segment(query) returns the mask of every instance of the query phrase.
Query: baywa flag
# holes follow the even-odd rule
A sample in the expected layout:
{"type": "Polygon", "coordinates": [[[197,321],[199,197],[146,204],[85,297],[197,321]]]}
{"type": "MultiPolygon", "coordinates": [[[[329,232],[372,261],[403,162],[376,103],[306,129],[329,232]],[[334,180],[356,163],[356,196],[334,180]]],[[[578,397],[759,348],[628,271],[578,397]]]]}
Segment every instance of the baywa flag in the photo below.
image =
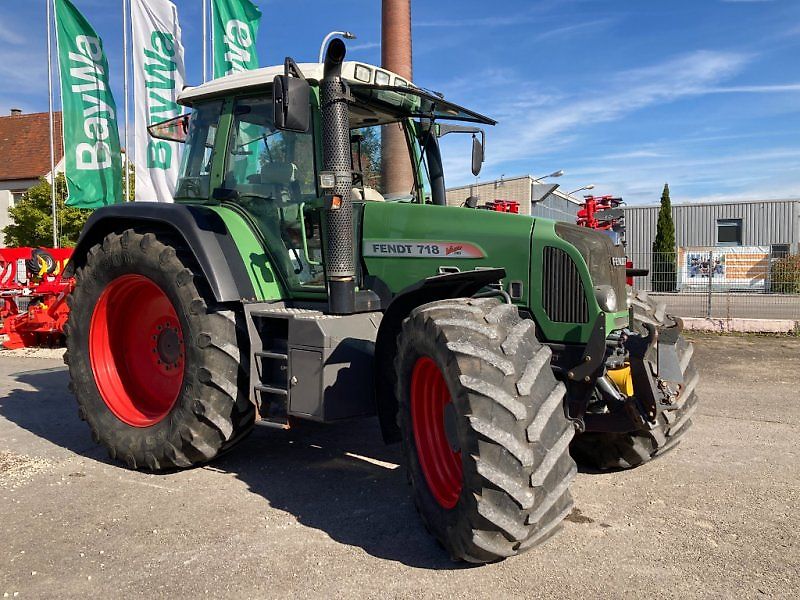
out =
{"type": "Polygon", "coordinates": [[[214,41],[213,56],[213,73],[215,78],[224,76],[236,72],[259,68],[255,44],[261,17],[261,11],[249,0],[212,0],[214,41]]]}
{"type": "Polygon", "coordinates": [[[135,200],[140,201],[172,202],[174,196],[182,143],[150,138],[147,126],[179,116],[183,111],[177,103],[177,95],[183,89],[185,77],[184,54],[176,6],[168,0],[132,0],[132,10],[135,116],[135,200]]]}
{"type": "Polygon", "coordinates": [[[101,40],[90,25],[69,0],[56,0],[57,40],[61,79],[65,165],[68,193],[67,205],[83,208],[95,208],[115,203],[122,200],[121,156],[116,107],[109,85],[108,65],[101,40]]]}
{"type": "MultiPolygon", "coordinates": [[[[242,71],[255,69],[259,67],[256,49],[256,39],[262,12],[249,0],[212,0],[214,37],[213,58],[213,73],[215,78],[242,71]]],[[[249,144],[245,147],[237,149],[232,169],[239,181],[245,180],[249,176],[259,172],[259,155],[253,144],[249,144]]],[[[244,123],[240,124],[240,135],[246,139],[256,140],[261,132],[260,127],[244,123]]]]}

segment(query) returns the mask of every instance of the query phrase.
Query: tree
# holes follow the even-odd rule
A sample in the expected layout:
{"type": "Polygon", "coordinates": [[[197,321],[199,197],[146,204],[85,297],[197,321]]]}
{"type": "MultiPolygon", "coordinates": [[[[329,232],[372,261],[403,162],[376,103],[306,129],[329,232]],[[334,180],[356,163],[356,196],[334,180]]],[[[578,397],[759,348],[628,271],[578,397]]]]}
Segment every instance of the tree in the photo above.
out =
{"type": "MultiPolygon", "coordinates": [[[[42,177],[39,183],[28,189],[17,204],[8,211],[13,222],[3,229],[6,245],[15,246],[53,247],[53,231],[51,197],[51,187],[48,181],[42,177]]],[[[64,247],[74,246],[81,230],[91,211],[66,206],[66,184],[63,174],[58,174],[56,178],[56,201],[58,222],[59,244],[64,247]]]]}
{"type": "Polygon", "coordinates": [[[672,216],[669,186],[665,183],[661,198],[661,205],[658,215],[656,236],[652,246],[653,257],[651,279],[654,291],[667,292],[676,291],[676,251],[675,230],[672,216]]]}
{"type": "MultiPolygon", "coordinates": [[[[13,222],[3,229],[6,247],[53,247],[53,233],[51,195],[51,186],[45,178],[41,178],[39,183],[28,189],[17,204],[8,211],[13,222]]],[[[65,205],[67,193],[66,182],[62,172],[56,176],[56,198],[59,247],[75,247],[82,228],[92,211],[65,205]]],[[[130,181],[129,200],[133,201],[135,185],[133,164],[130,168],[130,181]]]]}

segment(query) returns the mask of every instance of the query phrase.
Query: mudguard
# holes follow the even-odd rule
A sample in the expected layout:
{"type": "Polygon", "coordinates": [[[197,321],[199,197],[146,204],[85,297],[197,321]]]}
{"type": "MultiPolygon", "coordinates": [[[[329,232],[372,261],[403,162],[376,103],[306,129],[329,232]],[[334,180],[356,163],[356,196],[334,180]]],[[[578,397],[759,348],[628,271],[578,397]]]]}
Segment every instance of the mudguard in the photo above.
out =
{"type": "Polygon", "coordinates": [[[375,354],[375,391],[378,415],[383,437],[387,443],[400,442],[400,433],[396,420],[398,406],[393,387],[394,378],[384,375],[394,371],[393,358],[398,336],[403,321],[413,309],[420,305],[439,300],[462,297],[470,297],[488,285],[501,281],[506,275],[504,268],[496,268],[450,273],[429,277],[401,291],[394,297],[384,313],[376,339],[375,354]]]}
{"type": "Polygon", "coordinates": [[[84,227],[70,262],[65,271],[65,275],[70,276],[85,263],[89,248],[101,242],[109,232],[120,232],[132,228],[142,232],[165,232],[180,236],[193,254],[217,302],[229,302],[255,298],[255,292],[233,237],[221,217],[207,207],[174,203],[136,202],[105,207],[95,210],[84,227]]]}

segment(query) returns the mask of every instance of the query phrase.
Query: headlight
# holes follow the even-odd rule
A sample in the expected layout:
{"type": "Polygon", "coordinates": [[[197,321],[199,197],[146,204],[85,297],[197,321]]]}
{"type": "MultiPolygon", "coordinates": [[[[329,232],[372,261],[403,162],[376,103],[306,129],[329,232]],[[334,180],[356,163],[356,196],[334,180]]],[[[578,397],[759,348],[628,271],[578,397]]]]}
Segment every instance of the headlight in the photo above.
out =
{"type": "Polygon", "coordinates": [[[616,294],[613,288],[608,285],[601,285],[594,288],[595,297],[600,308],[606,312],[616,312],[618,308],[618,304],[616,294]]]}

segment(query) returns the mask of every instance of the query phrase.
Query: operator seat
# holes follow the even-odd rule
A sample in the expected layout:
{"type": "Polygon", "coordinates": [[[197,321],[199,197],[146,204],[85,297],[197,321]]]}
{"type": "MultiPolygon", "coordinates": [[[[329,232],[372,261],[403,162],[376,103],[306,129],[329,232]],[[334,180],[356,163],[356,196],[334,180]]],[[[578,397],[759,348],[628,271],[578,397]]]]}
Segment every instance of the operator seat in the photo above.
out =
{"type": "Polygon", "coordinates": [[[285,203],[292,201],[296,202],[300,201],[301,195],[300,185],[296,178],[297,166],[293,163],[267,163],[260,167],[259,172],[247,175],[245,183],[240,181],[241,175],[237,176],[235,171],[229,171],[225,178],[225,187],[235,189],[244,194],[251,193],[272,198],[285,203]]]}
{"type": "Polygon", "coordinates": [[[385,200],[384,196],[377,190],[371,187],[364,186],[363,190],[355,187],[352,190],[352,199],[355,201],[363,201],[384,202],[385,200]]]}
{"type": "Polygon", "coordinates": [[[297,170],[297,166],[293,163],[266,163],[261,168],[258,183],[271,189],[269,195],[277,199],[284,201],[300,201],[300,185],[296,178],[297,170]]]}

